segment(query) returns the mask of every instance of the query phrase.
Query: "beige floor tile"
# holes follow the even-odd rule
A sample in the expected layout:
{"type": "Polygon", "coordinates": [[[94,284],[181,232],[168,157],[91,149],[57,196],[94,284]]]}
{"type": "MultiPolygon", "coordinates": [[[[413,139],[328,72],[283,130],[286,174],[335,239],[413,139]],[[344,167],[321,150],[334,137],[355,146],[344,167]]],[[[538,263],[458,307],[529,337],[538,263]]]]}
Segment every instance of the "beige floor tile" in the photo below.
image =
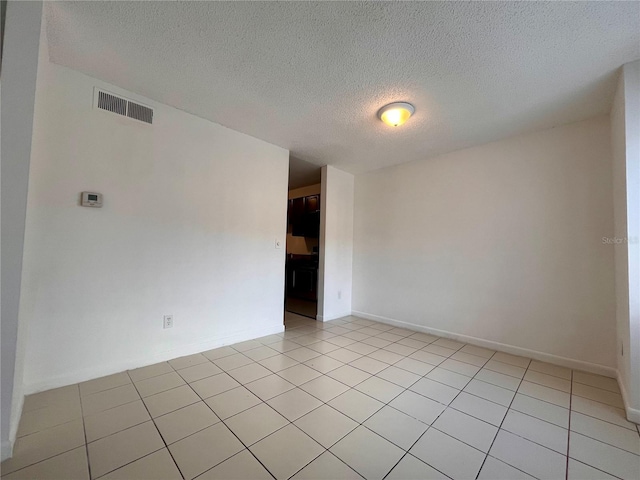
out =
{"type": "Polygon", "coordinates": [[[448,407],[433,424],[433,427],[485,453],[488,452],[499,428],[476,418],[448,407]]]}
{"type": "Polygon", "coordinates": [[[496,352],[492,350],[467,344],[458,351],[486,358],[487,359],[491,358],[496,352]]]}
{"type": "Polygon", "coordinates": [[[492,358],[492,360],[516,366],[522,368],[526,369],[531,361],[531,359],[525,357],[517,356],[501,352],[497,352],[492,358]]]}
{"type": "Polygon", "coordinates": [[[406,454],[402,459],[394,468],[384,480],[405,480],[410,479],[433,480],[448,480],[448,477],[410,454],[406,454]]]}
{"type": "Polygon", "coordinates": [[[569,458],[568,465],[568,471],[567,480],[615,480],[615,477],[576,460],[569,458]]]}
{"type": "Polygon", "coordinates": [[[100,412],[112,408],[141,399],[136,389],[132,384],[122,386],[82,397],[82,409],[85,416],[100,412]]]}
{"type": "Polygon", "coordinates": [[[171,456],[168,449],[164,448],[124,466],[100,478],[100,480],[181,480],[182,476],[171,456]]]}
{"type": "Polygon", "coordinates": [[[515,394],[514,391],[502,388],[479,380],[473,379],[466,386],[463,391],[491,401],[507,407],[510,405],[515,394]]]}
{"type": "Polygon", "coordinates": [[[280,354],[279,352],[266,346],[262,346],[245,352],[244,353],[247,357],[257,362],[280,354]]]}
{"type": "Polygon", "coordinates": [[[430,425],[444,410],[445,406],[435,401],[418,394],[411,391],[407,390],[393,400],[389,405],[412,417],[417,419],[426,424],[430,425]]]}
{"type": "Polygon", "coordinates": [[[225,420],[226,424],[245,445],[249,446],[288,424],[288,420],[266,404],[262,403],[245,411],[225,420]]]}
{"type": "Polygon", "coordinates": [[[260,378],[272,375],[272,372],[258,363],[254,363],[231,370],[226,372],[237,381],[242,384],[246,384],[254,381],[260,378]]]}
{"type": "Polygon", "coordinates": [[[29,412],[29,411],[46,407],[66,405],[70,403],[74,403],[79,402],[80,397],[78,385],[69,385],[71,386],[62,387],[26,396],[24,401],[23,412],[29,412]]]}
{"type": "Polygon", "coordinates": [[[320,353],[309,348],[301,347],[296,349],[288,351],[284,354],[299,362],[304,362],[320,355],[320,353]]]}
{"type": "Polygon", "coordinates": [[[205,399],[218,394],[237,387],[241,385],[237,381],[226,373],[222,373],[191,383],[190,385],[201,398],[205,399]]]}
{"type": "Polygon", "coordinates": [[[172,389],[185,384],[185,382],[178,373],[172,371],[172,372],[149,378],[135,382],[135,386],[139,393],[143,398],[172,389]]]}
{"type": "Polygon", "coordinates": [[[227,346],[203,352],[201,354],[211,361],[212,361],[228,356],[235,355],[239,352],[228,346],[227,346]]]}
{"type": "Polygon", "coordinates": [[[17,437],[20,437],[53,427],[73,420],[82,418],[82,409],[79,401],[73,401],[68,404],[58,405],[54,405],[33,410],[23,413],[18,427],[17,437]]]}
{"type": "Polygon", "coordinates": [[[292,341],[288,340],[282,340],[282,341],[275,343],[269,345],[269,347],[281,353],[285,353],[291,350],[295,349],[300,348],[300,345],[292,341]]]}
{"type": "Polygon", "coordinates": [[[532,383],[527,381],[523,381],[518,389],[518,393],[530,396],[568,409],[570,405],[570,395],[564,392],[537,384],[532,383]]]}
{"type": "Polygon", "coordinates": [[[164,444],[153,423],[147,422],[114,434],[91,443],[87,445],[92,478],[97,478],[129,463],[164,447],[164,444]]]}
{"type": "Polygon", "coordinates": [[[463,362],[450,358],[440,364],[438,368],[442,368],[465,376],[472,377],[480,370],[480,367],[463,362]]]}
{"type": "Polygon", "coordinates": [[[479,471],[485,458],[485,454],[456,439],[445,434],[431,427],[418,441],[411,449],[410,453],[439,471],[454,479],[474,479],[479,471]]]}
{"type": "Polygon", "coordinates": [[[356,343],[349,345],[345,348],[354,352],[358,353],[362,355],[368,355],[374,352],[380,348],[373,346],[360,342],[356,342],[356,343]]]}
{"type": "Polygon", "coordinates": [[[610,405],[617,408],[624,408],[624,404],[620,394],[587,385],[573,382],[572,393],[574,396],[578,396],[610,405]]]}
{"type": "Polygon", "coordinates": [[[535,477],[533,477],[505,463],[490,456],[488,456],[478,476],[478,480],[534,480],[535,477]]]}
{"type": "Polygon", "coordinates": [[[323,402],[327,402],[348,390],[348,386],[330,377],[323,375],[300,386],[301,389],[309,393],[323,402]]]}
{"type": "MultiPolygon", "coordinates": [[[[259,362],[263,366],[275,373],[300,363],[283,354],[278,354],[268,358],[259,362]]],[[[325,358],[323,357],[317,357],[320,358],[325,358]]]]}
{"type": "Polygon", "coordinates": [[[361,475],[368,479],[382,479],[391,470],[404,454],[404,451],[388,441],[364,427],[360,426],[333,446],[330,451],[361,475]]]}
{"type": "Polygon", "coordinates": [[[447,406],[461,391],[457,389],[436,381],[426,378],[422,378],[410,387],[410,390],[447,406]]]}
{"type": "Polygon", "coordinates": [[[130,378],[135,382],[172,372],[174,371],[168,362],[163,362],[143,367],[128,371],[130,378]]]}
{"type": "Polygon", "coordinates": [[[167,445],[174,443],[205,428],[218,423],[220,420],[205,403],[201,401],[170,413],[155,419],[155,423],[163,438],[167,445]]]}
{"type": "MultiPolygon", "coordinates": [[[[423,349],[429,346],[431,342],[426,342],[418,340],[410,336],[402,339],[397,342],[397,344],[407,346],[418,350],[423,349]]],[[[445,347],[436,347],[436,349],[440,349],[445,347]]],[[[454,351],[450,351],[450,355],[454,351]]]]}
{"type": "Polygon", "coordinates": [[[529,366],[529,370],[543,373],[561,378],[568,380],[571,380],[571,369],[543,362],[532,360],[529,366]]]}
{"type": "Polygon", "coordinates": [[[458,389],[462,389],[471,381],[471,377],[447,370],[441,367],[437,367],[428,373],[425,377],[430,379],[458,389]]]}
{"type": "Polygon", "coordinates": [[[406,357],[383,349],[379,349],[366,356],[382,362],[388,365],[392,365],[406,357]]]}
{"type": "Polygon", "coordinates": [[[640,478],[640,456],[634,454],[572,431],[570,437],[569,456],[574,459],[617,477],[625,479],[635,479],[640,478]]]}
{"type": "Polygon", "coordinates": [[[208,361],[206,363],[202,363],[195,365],[183,368],[178,373],[187,383],[191,383],[217,374],[222,373],[222,370],[214,364],[208,361]]]}
{"type": "Polygon", "coordinates": [[[625,411],[622,409],[611,406],[603,403],[577,396],[573,396],[571,406],[572,410],[587,415],[618,425],[631,430],[636,430],[636,424],[627,421],[625,411]]]}
{"type": "Polygon", "coordinates": [[[564,478],[566,471],[566,457],[556,452],[513,434],[502,430],[500,430],[490,451],[490,455],[508,464],[537,478],[564,478]]]}
{"type": "Polygon", "coordinates": [[[328,404],[342,413],[348,416],[359,423],[363,422],[377,411],[385,405],[383,403],[355,390],[351,389],[330,401],[328,404]]]}
{"type": "Polygon", "coordinates": [[[86,448],[82,446],[40,462],[7,475],[3,475],[2,478],[8,480],[89,480],[89,474],[86,453],[86,448]]]}
{"type": "Polygon", "coordinates": [[[240,352],[242,352],[261,347],[262,345],[261,343],[255,340],[248,340],[243,342],[238,343],[231,345],[233,346],[231,347],[240,352]]]}
{"type": "Polygon", "coordinates": [[[85,417],[84,422],[87,442],[92,442],[99,439],[150,420],[150,417],[145,406],[141,400],[137,400],[108,410],[85,417]]]}
{"type": "Polygon", "coordinates": [[[566,429],[569,425],[569,410],[567,409],[535,398],[520,394],[516,394],[510,408],[517,411],[533,416],[566,429]]]}
{"type": "MultiPolygon", "coordinates": [[[[453,355],[456,351],[455,349],[451,349],[440,346],[432,343],[418,348],[424,351],[435,354],[447,358],[453,355]]],[[[416,345],[411,345],[414,346],[416,345]]]]}
{"type": "Polygon", "coordinates": [[[199,476],[197,480],[272,480],[272,476],[269,473],[249,451],[245,449],[199,476]]]}
{"type": "Polygon", "coordinates": [[[382,349],[404,356],[407,356],[412,354],[418,350],[417,348],[404,345],[397,343],[392,343],[382,349]]]}
{"type": "Polygon", "coordinates": [[[450,405],[450,407],[496,426],[500,425],[507,411],[507,407],[497,404],[476,396],[461,392],[450,405]]]}
{"type": "Polygon", "coordinates": [[[505,363],[500,362],[495,360],[495,355],[485,364],[484,369],[490,370],[507,375],[520,379],[524,376],[526,369],[524,368],[505,363]]]}
{"type": "Polygon", "coordinates": [[[292,422],[322,405],[322,402],[299,388],[296,388],[271,399],[267,403],[279,413],[292,422]]]}
{"type": "Polygon", "coordinates": [[[355,368],[349,365],[344,365],[344,366],[331,371],[326,375],[345,384],[351,387],[353,387],[372,376],[370,374],[361,370],[355,368]]]}
{"type": "Polygon", "coordinates": [[[366,380],[353,388],[372,397],[384,403],[388,403],[404,391],[404,388],[380,378],[374,376],[366,380]]]}
{"type": "Polygon", "coordinates": [[[389,406],[385,406],[363,423],[366,427],[403,449],[408,450],[415,442],[427,429],[427,425],[389,406]]]}
{"type": "Polygon", "coordinates": [[[257,396],[264,401],[266,401],[283,393],[295,388],[295,386],[281,377],[275,374],[272,374],[245,385],[244,386],[257,396]]]}
{"type": "Polygon", "coordinates": [[[328,356],[344,363],[349,363],[363,356],[358,353],[352,351],[345,348],[341,348],[328,353],[327,354],[328,356]]]}
{"type": "Polygon", "coordinates": [[[640,455],[640,436],[637,431],[631,430],[573,411],[571,413],[571,430],[592,438],[635,454],[640,455]]]}
{"type": "Polygon", "coordinates": [[[616,393],[620,393],[620,391],[617,380],[613,378],[588,373],[580,371],[574,371],[573,376],[573,382],[588,385],[610,391],[616,393]]]}
{"type": "Polygon", "coordinates": [[[563,455],[567,454],[568,431],[565,429],[531,416],[518,412],[514,410],[510,410],[507,414],[501,427],[502,429],[541,445],[557,452],[563,455]]]}
{"type": "Polygon", "coordinates": [[[571,393],[571,382],[567,380],[551,375],[546,374],[539,372],[528,370],[524,377],[524,380],[551,388],[557,389],[567,393],[571,393]]]}
{"type": "Polygon", "coordinates": [[[261,403],[261,400],[243,386],[238,387],[208,398],[205,401],[221,419],[225,419],[241,412],[261,403]]]}
{"type": "Polygon", "coordinates": [[[173,444],[168,447],[181,472],[187,480],[192,479],[224,461],[244,449],[242,444],[224,424],[220,422],[173,444]]]}
{"type": "Polygon", "coordinates": [[[439,355],[423,350],[418,350],[410,355],[410,358],[414,359],[421,362],[434,366],[438,366],[448,358],[441,355],[439,355]]]}
{"type": "Polygon", "coordinates": [[[121,372],[115,374],[80,383],[79,385],[80,393],[83,396],[99,392],[131,383],[131,380],[127,372],[121,372]]]}
{"type": "Polygon", "coordinates": [[[213,360],[214,363],[223,370],[227,371],[245,366],[253,363],[253,360],[244,355],[240,353],[234,353],[236,354],[226,356],[213,360]]]}
{"type": "Polygon", "coordinates": [[[483,367],[488,360],[487,358],[471,354],[461,350],[459,350],[453,354],[450,358],[459,361],[473,365],[479,367],[483,367]]]}
{"type": "Polygon", "coordinates": [[[465,346],[465,344],[460,342],[443,338],[439,338],[432,344],[438,345],[454,350],[458,350],[465,346]]]}
{"type": "Polygon", "coordinates": [[[276,479],[287,479],[304,467],[324,451],[323,447],[316,442],[295,426],[291,424],[267,437],[249,448],[252,452],[269,471],[273,474],[276,479]]]}
{"type": "MultiPolygon", "coordinates": [[[[361,332],[358,330],[359,331],[354,331],[344,334],[344,337],[353,339],[359,342],[363,340],[372,336],[361,332]]],[[[388,340],[393,341],[395,341],[388,338],[380,337],[379,337],[388,340]]]]}
{"type": "Polygon", "coordinates": [[[203,354],[199,353],[195,354],[181,357],[171,360],[168,362],[175,370],[179,370],[200,364],[207,363],[210,361],[203,354]]]}
{"type": "Polygon", "coordinates": [[[198,402],[200,398],[188,385],[184,385],[155,395],[143,398],[143,401],[148,409],[152,417],[157,417],[194,403],[198,402]]]}
{"type": "Polygon", "coordinates": [[[402,369],[395,366],[390,366],[376,375],[377,377],[382,378],[395,384],[403,387],[408,388],[417,382],[420,378],[422,377],[418,375],[402,369]]]}
{"type": "Polygon", "coordinates": [[[303,364],[299,364],[284,370],[278,372],[278,375],[297,386],[301,385],[318,377],[321,375],[319,372],[303,364]]]}
{"type": "Polygon", "coordinates": [[[358,426],[356,422],[340,412],[327,405],[323,405],[300,418],[293,423],[310,436],[316,441],[326,448],[330,447],[358,426]]]}
{"type": "Polygon", "coordinates": [[[369,337],[369,338],[362,340],[361,344],[362,343],[376,347],[381,348],[385,347],[389,345],[394,342],[375,337],[369,337]]]}
{"type": "Polygon", "coordinates": [[[420,332],[416,332],[409,336],[409,338],[410,338],[418,340],[428,344],[432,343],[439,339],[441,337],[420,332]]]}
{"type": "Polygon", "coordinates": [[[68,451],[81,446],[85,444],[83,425],[82,420],[73,420],[73,421],[60,425],[23,437],[17,439],[13,451],[13,457],[2,462],[1,470],[4,475],[68,451]]]}
{"type": "Polygon", "coordinates": [[[304,364],[324,374],[336,369],[344,365],[344,363],[334,359],[325,355],[321,355],[306,362],[304,364]]]}
{"type": "Polygon", "coordinates": [[[320,354],[325,354],[340,348],[339,346],[326,341],[322,341],[306,346],[310,349],[320,354]]]}
{"type": "Polygon", "coordinates": [[[413,358],[405,358],[394,364],[394,366],[408,371],[415,374],[422,376],[426,375],[436,367],[434,365],[428,364],[413,358]]]}
{"type": "Polygon", "coordinates": [[[474,378],[497,386],[515,391],[517,390],[521,382],[519,378],[514,377],[489,370],[483,368],[478,372],[474,378]]]}
{"type": "Polygon", "coordinates": [[[354,367],[364,371],[372,375],[376,374],[388,367],[388,364],[385,363],[370,357],[365,356],[351,362],[350,365],[354,367]]]}
{"type": "Polygon", "coordinates": [[[295,480],[333,480],[337,479],[346,480],[360,480],[363,478],[335,456],[329,452],[325,452],[291,478],[295,480]]]}

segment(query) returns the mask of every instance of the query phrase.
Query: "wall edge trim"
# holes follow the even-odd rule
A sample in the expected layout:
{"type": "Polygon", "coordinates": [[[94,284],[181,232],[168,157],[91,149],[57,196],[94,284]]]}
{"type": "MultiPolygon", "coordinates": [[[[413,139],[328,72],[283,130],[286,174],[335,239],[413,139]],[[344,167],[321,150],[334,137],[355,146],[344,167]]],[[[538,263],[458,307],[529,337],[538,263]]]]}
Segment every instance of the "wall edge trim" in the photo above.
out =
{"type": "Polygon", "coordinates": [[[629,401],[628,394],[625,387],[620,371],[617,371],[617,380],[621,393],[624,405],[626,416],[629,421],[640,425],[640,410],[631,407],[629,401]]]}
{"type": "Polygon", "coordinates": [[[403,328],[410,328],[418,331],[435,335],[459,341],[463,341],[470,344],[503,352],[515,355],[524,356],[537,360],[569,368],[576,369],[609,377],[617,378],[617,369],[602,365],[524,348],[471,336],[456,333],[424,326],[364,312],[354,310],[351,315],[403,328]]]}
{"type": "Polygon", "coordinates": [[[223,337],[218,337],[202,342],[194,343],[155,354],[142,357],[132,358],[97,369],[93,368],[85,370],[79,370],[38,382],[25,384],[24,389],[25,396],[54,388],[70,385],[135,368],[142,367],[188,355],[197,353],[244,341],[284,332],[284,325],[280,324],[259,330],[247,330],[223,337]]]}

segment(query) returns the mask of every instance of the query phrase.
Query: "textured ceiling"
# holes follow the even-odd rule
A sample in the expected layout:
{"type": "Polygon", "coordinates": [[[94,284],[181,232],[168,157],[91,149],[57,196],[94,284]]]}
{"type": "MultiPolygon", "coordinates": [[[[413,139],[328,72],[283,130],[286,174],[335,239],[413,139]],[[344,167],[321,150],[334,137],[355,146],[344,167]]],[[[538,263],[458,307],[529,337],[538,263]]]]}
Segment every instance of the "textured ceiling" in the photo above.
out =
{"type": "Polygon", "coordinates": [[[366,2],[99,2],[48,2],[47,27],[51,60],[134,92],[291,150],[293,156],[319,165],[330,164],[355,173],[439,154],[521,133],[575,121],[609,111],[618,67],[640,57],[640,2],[366,2]],[[402,127],[394,130],[376,119],[376,110],[388,102],[403,100],[415,104],[417,114],[402,127]]]}

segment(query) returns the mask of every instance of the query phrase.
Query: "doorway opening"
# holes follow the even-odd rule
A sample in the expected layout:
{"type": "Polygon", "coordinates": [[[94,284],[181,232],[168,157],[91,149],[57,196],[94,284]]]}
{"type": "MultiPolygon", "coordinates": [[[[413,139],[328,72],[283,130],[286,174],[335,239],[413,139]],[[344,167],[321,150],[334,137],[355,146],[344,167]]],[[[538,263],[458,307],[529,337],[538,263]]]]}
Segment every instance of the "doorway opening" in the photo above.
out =
{"type": "Polygon", "coordinates": [[[321,196],[321,167],[295,158],[291,156],[289,168],[289,182],[286,247],[285,312],[299,315],[316,320],[317,316],[318,292],[319,244],[321,196]]]}

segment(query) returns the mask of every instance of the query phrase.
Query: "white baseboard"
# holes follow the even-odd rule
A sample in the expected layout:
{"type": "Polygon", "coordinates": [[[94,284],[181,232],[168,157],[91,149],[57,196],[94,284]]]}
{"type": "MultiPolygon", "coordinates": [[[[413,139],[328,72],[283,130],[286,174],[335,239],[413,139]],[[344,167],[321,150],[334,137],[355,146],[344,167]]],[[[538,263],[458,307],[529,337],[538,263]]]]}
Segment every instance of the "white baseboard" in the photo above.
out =
{"type": "Polygon", "coordinates": [[[259,330],[247,330],[225,337],[220,337],[201,342],[190,344],[155,354],[122,360],[105,365],[66,373],[62,375],[24,385],[25,395],[60,387],[66,386],[135,368],[142,367],[184,356],[193,354],[252,339],[283,332],[285,325],[279,324],[259,330]]]}
{"type": "Polygon", "coordinates": [[[628,420],[637,424],[640,424],[640,410],[631,407],[629,403],[629,399],[624,382],[623,382],[620,374],[618,371],[617,377],[618,385],[619,385],[625,408],[625,411],[627,419],[628,420]]]}
{"type": "Polygon", "coordinates": [[[364,312],[357,311],[353,311],[351,315],[403,328],[406,328],[474,345],[515,355],[522,356],[549,363],[573,369],[577,369],[596,374],[617,378],[617,370],[613,368],[602,365],[578,360],[556,355],[497,342],[475,337],[455,333],[389,318],[364,312]]]}
{"type": "Polygon", "coordinates": [[[1,449],[0,453],[1,461],[3,461],[11,457],[13,448],[12,442],[9,440],[5,440],[7,441],[2,441],[1,445],[1,449]]]}
{"type": "Polygon", "coordinates": [[[337,314],[327,316],[319,315],[316,316],[316,320],[326,322],[333,320],[346,317],[351,315],[352,313],[351,311],[347,311],[336,315],[337,314]]]}

